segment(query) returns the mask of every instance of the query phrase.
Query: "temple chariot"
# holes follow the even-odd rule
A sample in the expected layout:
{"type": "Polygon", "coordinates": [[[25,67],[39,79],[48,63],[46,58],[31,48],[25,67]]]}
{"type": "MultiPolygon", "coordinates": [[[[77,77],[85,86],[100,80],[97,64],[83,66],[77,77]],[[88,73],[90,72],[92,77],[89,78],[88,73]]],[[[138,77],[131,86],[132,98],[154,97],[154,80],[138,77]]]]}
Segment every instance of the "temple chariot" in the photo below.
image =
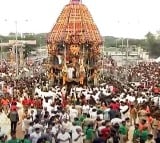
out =
{"type": "Polygon", "coordinates": [[[93,20],[91,15],[86,6],[79,0],[70,0],[69,4],[65,6],[52,29],[48,36],[47,40],[48,52],[48,70],[49,80],[53,83],[60,83],[64,85],[69,83],[74,82],[81,85],[88,83],[88,81],[92,82],[93,84],[97,84],[98,78],[98,71],[99,67],[97,63],[100,57],[101,46],[103,42],[99,31],[96,25],[93,20]]]}

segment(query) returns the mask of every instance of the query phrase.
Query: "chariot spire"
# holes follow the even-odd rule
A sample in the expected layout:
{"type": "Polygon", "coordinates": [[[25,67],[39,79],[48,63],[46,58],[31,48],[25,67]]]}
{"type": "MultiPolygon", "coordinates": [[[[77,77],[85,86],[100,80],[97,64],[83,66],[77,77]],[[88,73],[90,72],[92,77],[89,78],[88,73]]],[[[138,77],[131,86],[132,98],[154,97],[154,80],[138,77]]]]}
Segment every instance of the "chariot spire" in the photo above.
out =
{"type": "Polygon", "coordinates": [[[83,3],[82,2],[82,0],[70,0],[70,3],[75,4],[83,3]]]}

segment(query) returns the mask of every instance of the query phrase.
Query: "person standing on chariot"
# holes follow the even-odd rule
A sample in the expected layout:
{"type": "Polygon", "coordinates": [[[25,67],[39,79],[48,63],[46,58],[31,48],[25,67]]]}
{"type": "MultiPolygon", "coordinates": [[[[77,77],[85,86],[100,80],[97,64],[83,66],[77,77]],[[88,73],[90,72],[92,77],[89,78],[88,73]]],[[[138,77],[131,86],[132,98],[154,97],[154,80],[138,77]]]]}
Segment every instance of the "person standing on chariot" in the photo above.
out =
{"type": "Polygon", "coordinates": [[[62,69],[62,75],[63,81],[63,85],[65,85],[67,80],[67,65],[65,63],[62,69]]]}

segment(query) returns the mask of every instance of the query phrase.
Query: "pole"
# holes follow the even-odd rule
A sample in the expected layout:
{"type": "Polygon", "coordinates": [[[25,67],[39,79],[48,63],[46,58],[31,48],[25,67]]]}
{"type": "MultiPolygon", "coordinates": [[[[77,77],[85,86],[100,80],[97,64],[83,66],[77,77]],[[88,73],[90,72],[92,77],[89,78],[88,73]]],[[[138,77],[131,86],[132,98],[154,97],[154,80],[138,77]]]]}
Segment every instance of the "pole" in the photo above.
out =
{"type": "Polygon", "coordinates": [[[66,55],[66,45],[64,45],[65,47],[65,66],[66,64],[66,60],[67,62],[66,55]]]}
{"type": "Polygon", "coordinates": [[[117,40],[119,39],[116,39],[116,49],[118,47],[117,40]]]}
{"type": "Polygon", "coordinates": [[[126,80],[127,82],[128,79],[128,47],[129,49],[128,45],[129,47],[128,39],[127,37],[127,41],[126,52],[126,73],[127,71],[126,75],[127,73],[126,80]]]}
{"type": "Polygon", "coordinates": [[[121,42],[122,45],[121,49],[122,57],[122,64],[124,62],[123,59],[123,38],[121,39],[122,41],[121,40],[122,44],[121,42]]]}
{"type": "Polygon", "coordinates": [[[2,63],[2,38],[1,40],[1,71],[0,71],[2,74],[2,68],[3,64],[2,63]]]}
{"type": "Polygon", "coordinates": [[[129,43],[127,38],[127,45],[126,49],[127,47],[126,52],[126,61],[128,61],[128,53],[129,43]]]}
{"type": "Polygon", "coordinates": [[[1,40],[1,44],[0,48],[1,56],[1,68],[2,66],[2,38],[1,40]]]}
{"type": "Polygon", "coordinates": [[[16,50],[16,76],[18,79],[18,74],[19,70],[18,67],[19,69],[18,60],[18,55],[17,42],[18,37],[17,28],[17,21],[15,21],[16,30],[15,39],[16,37],[16,42],[15,46],[16,50]]]}
{"type": "Polygon", "coordinates": [[[89,53],[89,49],[87,48],[88,61],[87,62],[87,71],[86,75],[87,73],[86,81],[87,79],[86,83],[87,81],[87,87],[89,83],[90,71],[89,66],[90,68],[89,64],[90,66],[90,60],[89,53]]]}
{"type": "Polygon", "coordinates": [[[122,51],[123,49],[123,37],[122,39],[122,51]]]}
{"type": "Polygon", "coordinates": [[[104,43],[103,45],[102,58],[102,79],[104,79],[104,43]]]}

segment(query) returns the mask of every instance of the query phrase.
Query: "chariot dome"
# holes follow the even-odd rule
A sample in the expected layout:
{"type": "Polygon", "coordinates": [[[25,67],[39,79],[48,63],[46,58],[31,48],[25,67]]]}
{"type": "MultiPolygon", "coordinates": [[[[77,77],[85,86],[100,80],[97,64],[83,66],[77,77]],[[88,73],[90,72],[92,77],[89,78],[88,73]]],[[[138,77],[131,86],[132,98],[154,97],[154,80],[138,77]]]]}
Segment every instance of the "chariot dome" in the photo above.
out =
{"type": "Polygon", "coordinates": [[[62,81],[64,85],[68,82],[70,82],[74,81],[81,84],[84,84],[86,77],[90,77],[90,81],[94,76],[96,70],[97,72],[97,67],[96,63],[100,56],[100,48],[102,44],[102,38],[98,29],[89,11],[86,6],[82,3],[82,0],[70,0],[68,4],[64,7],[50,33],[49,33],[47,41],[49,57],[49,72],[51,77],[51,74],[53,79],[54,77],[54,81],[58,79],[62,81]]]}

